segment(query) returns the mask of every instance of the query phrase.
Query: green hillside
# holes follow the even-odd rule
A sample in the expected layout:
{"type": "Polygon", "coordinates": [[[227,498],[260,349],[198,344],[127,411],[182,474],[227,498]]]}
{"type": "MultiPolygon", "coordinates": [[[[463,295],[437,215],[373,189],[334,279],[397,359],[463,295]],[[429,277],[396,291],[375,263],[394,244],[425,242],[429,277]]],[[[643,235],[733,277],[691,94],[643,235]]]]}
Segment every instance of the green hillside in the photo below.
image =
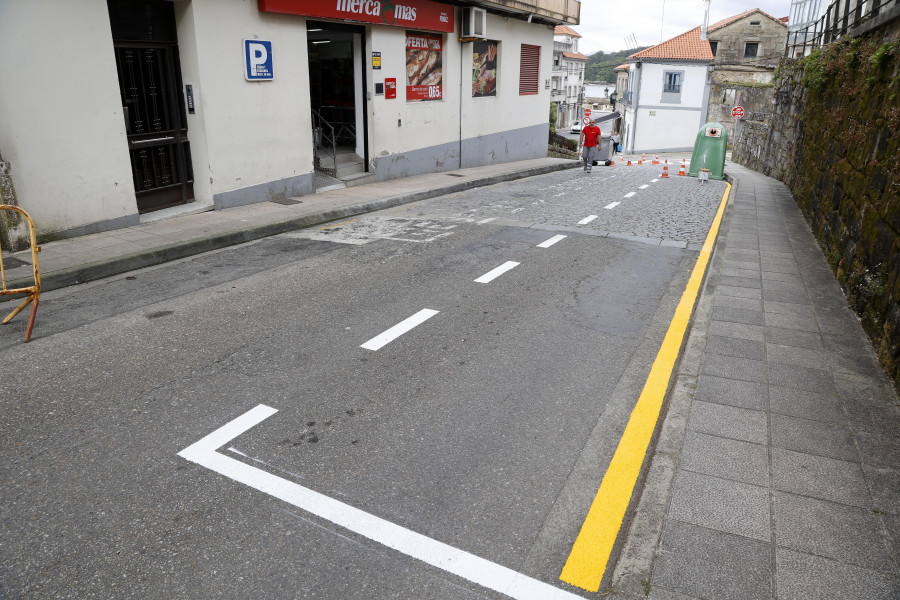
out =
{"type": "Polygon", "coordinates": [[[585,81],[602,81],[610,83],[614,83],[616,79],[614,68],[626,62],[626,57],[650,46],[623,51],[606,53],[601,50],[589,56],[585,69],[585,81]]]}

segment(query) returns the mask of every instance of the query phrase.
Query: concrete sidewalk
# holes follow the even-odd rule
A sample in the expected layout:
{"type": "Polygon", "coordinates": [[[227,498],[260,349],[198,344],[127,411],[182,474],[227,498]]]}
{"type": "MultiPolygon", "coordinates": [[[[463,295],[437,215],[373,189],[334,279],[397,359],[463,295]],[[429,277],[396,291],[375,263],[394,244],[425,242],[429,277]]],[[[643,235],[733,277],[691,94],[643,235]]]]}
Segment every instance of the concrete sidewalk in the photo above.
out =
{"type": "MultiPolygon", "coordinates": [[[[329,191],[314,195],[282,199],[222,210],[177,216],[156,221],[157,213],[147,214],[140,225],[41,244],[38,260],[41,274],[42,291],[46,291],[101,278],[277,234],[436,196],[565,169],[579,165],[571,160],[543,158],[435,173],[329,191]]],[[[3,254],[7,264],[6,278],[10,288],[31,285],[31,252],[3,254]]]]}
{"type": "Polygon", "coordinates": [[[778,181],[732,164],[725,169],[735,183],[660,435],[634,517],[611,581],[613,598],[666,600],[787,599],[871,600],[900,598],[900,437],[900,404],[855,316],[850,309],[824,257],[788,190],[778,181]]]}
{"type": "MultiPolygon", "coordinates": [[[[900,440],[900,404],[791,196],[782,183],[729,163],[726,172],[735,183],[653,457],[616,568],[609,578],[613,597],[630,600],[753,599],[900,599],[900,440]]],[[[175,217],[129,228],[43,244],[39,260],[44,290],[80,283],[288,231],[448,193],[578,166],[575,161],[547,158],[431,174],[225,210],[175,217]]],[[[7,270],[7,281],[28,281],[29,263],[7,270]]],[[[29,252],[11,256],[28,262],[29,252]]]]}

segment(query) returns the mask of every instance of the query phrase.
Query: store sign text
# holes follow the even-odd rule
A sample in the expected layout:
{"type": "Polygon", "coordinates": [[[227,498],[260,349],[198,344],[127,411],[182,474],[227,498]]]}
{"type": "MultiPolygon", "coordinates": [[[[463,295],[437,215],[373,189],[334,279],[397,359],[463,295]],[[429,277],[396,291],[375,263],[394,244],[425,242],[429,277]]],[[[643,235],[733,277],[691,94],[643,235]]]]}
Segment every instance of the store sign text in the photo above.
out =
{"type": "Polygon", "coordinates": [[[329,18],[402,27],[414,27],[421,30],[450,33],[454,32],[454,23],[455,9],[451,6],[430,0],[403,0],[397,1],[383,0],[257,0],[260,12],[267,12],[325,18],[329,18]]]}

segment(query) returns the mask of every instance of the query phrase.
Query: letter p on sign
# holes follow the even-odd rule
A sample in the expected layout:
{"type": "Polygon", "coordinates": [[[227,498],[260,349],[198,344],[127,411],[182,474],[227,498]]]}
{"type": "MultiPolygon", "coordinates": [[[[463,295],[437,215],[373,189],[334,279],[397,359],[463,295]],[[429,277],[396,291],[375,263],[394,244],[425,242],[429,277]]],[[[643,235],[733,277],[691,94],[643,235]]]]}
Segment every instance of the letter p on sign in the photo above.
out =
{"type": "Polygon", "coordinates": [[[244,39],[244,46],[245,70],[245,80],[252,81],[272,80],[274,75],[273,70],[272,47],[271,41],[251,40],[244,39]]]}

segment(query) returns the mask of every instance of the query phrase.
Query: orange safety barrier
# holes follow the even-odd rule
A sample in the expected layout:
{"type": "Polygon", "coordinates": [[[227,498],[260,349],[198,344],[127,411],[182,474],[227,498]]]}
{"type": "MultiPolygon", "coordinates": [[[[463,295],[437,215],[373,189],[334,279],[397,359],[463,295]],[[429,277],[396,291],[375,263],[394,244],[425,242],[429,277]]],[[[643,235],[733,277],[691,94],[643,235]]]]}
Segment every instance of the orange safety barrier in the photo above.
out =
{"type": "Polygon", "coordinates": [[[29,317],[24,340],[26,342],[30,342],[40,295],[40,277],[38,255],[40,248],[37,244],[34,224],[29,214],[17,206],[7,205],[0,205],[0,210],[8,210],[17,212],[23,215],[28,226],[32,256],[33,286],[14,288],[7,288],[6,272],[1,249],[0,250],[0,281],[3,285],[0,289],[0,295],[19,295],[24,294],[28,297],[17,307],[0,323],[7,324],[26,307],[31,303],[32,307],[29,317]]]}

